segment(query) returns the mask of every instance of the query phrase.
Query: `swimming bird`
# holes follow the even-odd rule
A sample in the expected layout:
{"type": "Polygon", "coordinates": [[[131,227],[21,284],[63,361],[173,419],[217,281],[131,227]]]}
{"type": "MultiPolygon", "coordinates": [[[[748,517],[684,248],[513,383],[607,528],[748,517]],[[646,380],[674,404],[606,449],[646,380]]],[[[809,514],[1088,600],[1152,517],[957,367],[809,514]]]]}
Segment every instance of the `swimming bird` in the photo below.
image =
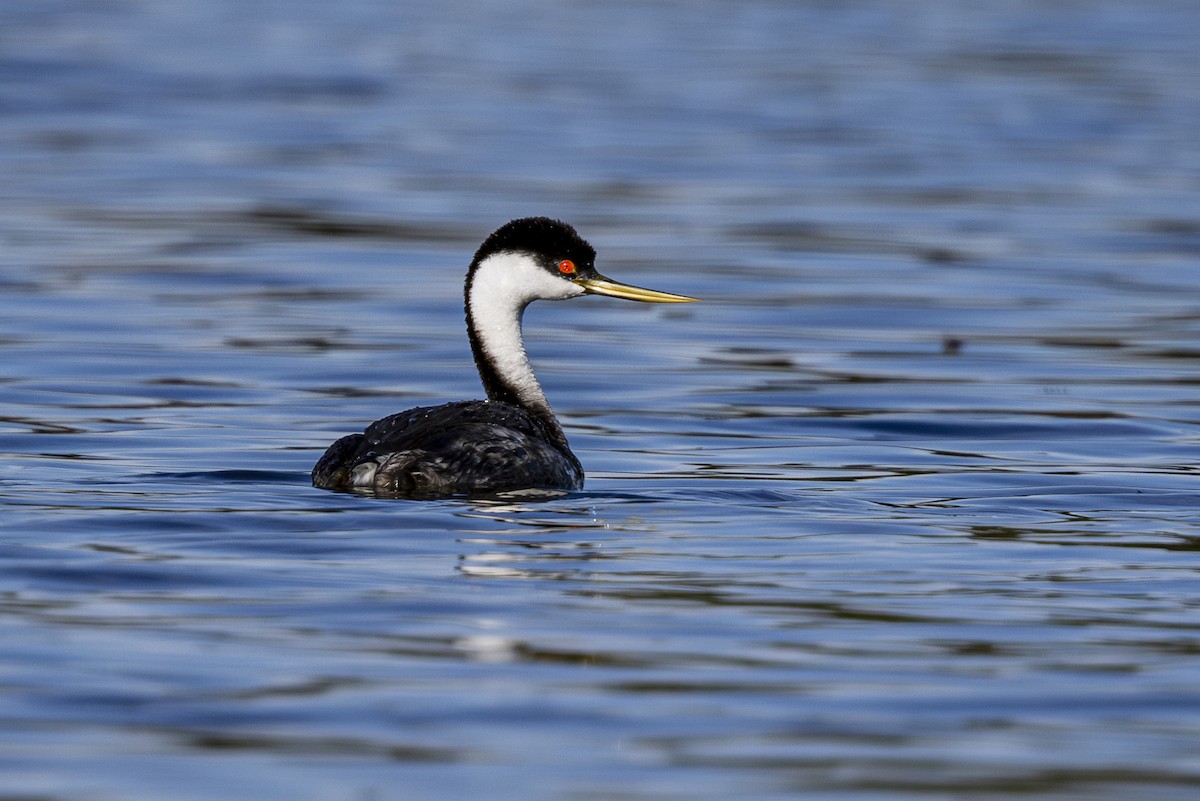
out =
{"type": "Polygon", "coordinates": [[[464,294],[467,328],[471,349],[487,398],[416,408],[380,419],[361,432],[334,441],[312,470],[312,482],[317,488],[353,490],[391,497],[424,498],[493,494],[522,489],[574,490],[582,487],[585,475],[530,365],[522,339],[523,312],[534,300],[561,300],[592,294],[654,303],[684,303],[698,299],[615,282],[595,270],[595,249],[569,225],[543,216],[513,220],[491,233],[477,250],[467,272],[464,294]]]}

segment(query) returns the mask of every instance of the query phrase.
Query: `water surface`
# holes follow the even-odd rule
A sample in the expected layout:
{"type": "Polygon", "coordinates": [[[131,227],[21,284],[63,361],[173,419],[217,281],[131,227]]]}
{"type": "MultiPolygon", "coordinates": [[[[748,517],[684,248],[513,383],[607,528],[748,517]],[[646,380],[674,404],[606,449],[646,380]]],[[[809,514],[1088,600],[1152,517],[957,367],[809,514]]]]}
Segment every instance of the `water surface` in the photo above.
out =
{"type": "Polygon", "coordinates": [[[52,799],[638,799],[1192,799],[1200,786],[1200,515],[1197,511],[1200,356],[1200,69],[1193,4],[1096,2],[1042,9],[1013,1],[967,11],[952,3],[473,3],[454,9],[411,3],[144,3],[9,2],[0,13],[0,611],[0,797],[52,799]],[[307,486],[310,465],[330,441],[399,408],[480,395],[462,326],[461,279],[473,248],[507,218],[544,212],[572,221],[600,251],[600,270],[622,280],[704,298],[705,303],[666,309],[597,298],[531,308],[525,333],[541,378],[589,475],[585,491],[543,502],[395,502],[321,492],[307,486]]]}

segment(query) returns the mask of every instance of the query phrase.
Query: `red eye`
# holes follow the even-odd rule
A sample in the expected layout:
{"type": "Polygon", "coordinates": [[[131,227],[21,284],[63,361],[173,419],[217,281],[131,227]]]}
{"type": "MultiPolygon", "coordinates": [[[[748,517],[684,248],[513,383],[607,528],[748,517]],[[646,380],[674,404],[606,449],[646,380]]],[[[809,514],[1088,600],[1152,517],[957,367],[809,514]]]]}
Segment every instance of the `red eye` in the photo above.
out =
{"type": "Polygon", "coordinates": [[[576,267],[573,261],[569,260],[563,260],[558,263],[558,268],[562,274],[574,274],[576,271],[576,267]]]}

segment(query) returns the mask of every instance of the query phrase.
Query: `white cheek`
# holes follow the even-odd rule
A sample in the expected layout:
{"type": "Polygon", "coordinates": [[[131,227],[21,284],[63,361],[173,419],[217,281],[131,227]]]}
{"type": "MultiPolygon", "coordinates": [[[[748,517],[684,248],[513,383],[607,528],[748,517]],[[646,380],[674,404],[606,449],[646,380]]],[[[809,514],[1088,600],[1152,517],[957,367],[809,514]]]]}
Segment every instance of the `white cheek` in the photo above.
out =
{"type": "Polygon", "coordinates": [[[538,295],[540,299],[555,300],[562,300],[580,296],[585,293],[584,289],[571,281],[563,278],[557,278],[544,270],[538,270],[546,283],[542,288],[544,294],[538,295]]]}
{"type": "Polygon", "coordinates": [[[502,306],[521,307],[535,300],[563,300],[584,294],[583,288],[566,279],[556,276],[543,269],[530,256],[514,253],[500,253],[487,257],[477,268],[474,280],[474,287],[482,300],[502,306]]]}
{"type": "Polygon", "coordinates": [[[526,306],[534,300],[561,300],[584,294],[584,290],[570,281],[544,270],[529,256],[510,253],[501,253],[486,258],[476,268],[470,288],[468,302],[473,332],[479,337],[484,352],[505,382],[528,407],[549,410],[548,405],[528,361],[521,337],[521,316],[526,306]]]}

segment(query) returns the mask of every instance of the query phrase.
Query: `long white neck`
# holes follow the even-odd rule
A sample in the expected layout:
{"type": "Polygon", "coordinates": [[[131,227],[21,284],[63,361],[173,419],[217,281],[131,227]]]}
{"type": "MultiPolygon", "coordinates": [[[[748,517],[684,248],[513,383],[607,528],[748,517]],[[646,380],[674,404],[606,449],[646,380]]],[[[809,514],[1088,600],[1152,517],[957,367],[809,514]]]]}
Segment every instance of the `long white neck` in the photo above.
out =
{"type": "Polygon", "coordinates": [[[524,347],[521,327],[524,310],[532,301],[540,299],[559,300],[583,294],[583,289],[546,271],[531,257],[522,253],[503,252],[487,257],[475,267],[466,292],[466,315],[473,354],[489,399],[520,405],[539,418],[565,446],[566,440],[531,366],[524,347]]]}

